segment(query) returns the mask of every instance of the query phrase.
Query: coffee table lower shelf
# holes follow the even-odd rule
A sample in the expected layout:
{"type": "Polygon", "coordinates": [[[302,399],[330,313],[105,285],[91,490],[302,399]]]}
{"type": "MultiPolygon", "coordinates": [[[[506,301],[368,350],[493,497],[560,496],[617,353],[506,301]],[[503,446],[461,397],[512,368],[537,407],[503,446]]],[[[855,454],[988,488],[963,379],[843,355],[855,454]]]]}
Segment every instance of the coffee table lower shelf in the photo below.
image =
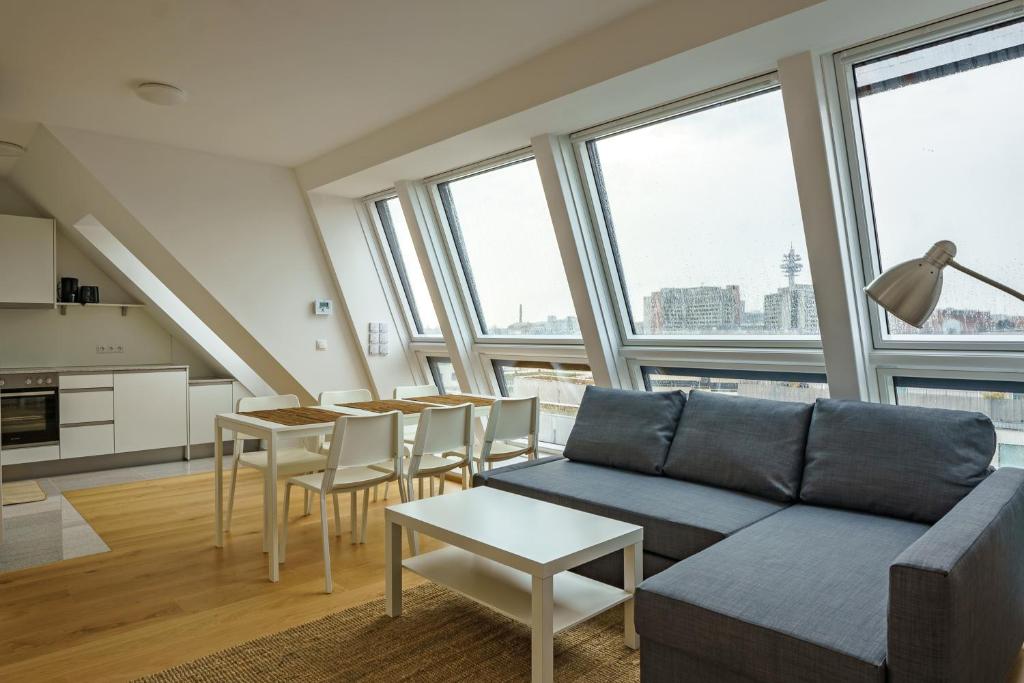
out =
{"type": "MultiPolygon", "coordinates": [[[[402,566],[421,576],[485,605],[506,616],[527,625],[531,625],[532,611],[532,577],[526,573],[453,546],[405,559],[402,566]]],[[[562,572],[553,576],[553,632],[558,633],[611,608],[624,603],[632,597],[627,591],[569,572],[562,572]]]]}

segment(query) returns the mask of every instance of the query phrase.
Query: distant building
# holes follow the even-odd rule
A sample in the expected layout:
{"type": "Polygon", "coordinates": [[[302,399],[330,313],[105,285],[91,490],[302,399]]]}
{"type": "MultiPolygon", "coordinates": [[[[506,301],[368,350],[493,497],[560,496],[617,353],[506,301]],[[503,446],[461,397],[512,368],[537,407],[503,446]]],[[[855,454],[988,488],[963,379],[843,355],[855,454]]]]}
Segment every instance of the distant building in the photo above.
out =
{"type": "Polygon", "coordinates": [[[548,316],[544,321],[519,321],[503,328],[493,328],[489,330],[490,334],[511,336],[532,335],[559,336],[578,336],[580,332],[578,320],[575,316],[568,316],[560,319],[554,316],[548,316]]]}
{"type": "Polygon", "coordinates": [[[764,297],[764,330],[770,333],[795,333],[806,334],[817,333],[819,329],[815,297],[812,284],[792,284],[764,297]]]}
{"type": "Polygon", "coordinates": [[[644,319],[643,332],[647,334],[658,334],[700,332],[711,330],[734,330],[740,327],[743,315],[743,304],[738,286],[729,285],[724,287],[705,286],[681,288],[663,288],[652,293],[644,298],[644,319]]]}

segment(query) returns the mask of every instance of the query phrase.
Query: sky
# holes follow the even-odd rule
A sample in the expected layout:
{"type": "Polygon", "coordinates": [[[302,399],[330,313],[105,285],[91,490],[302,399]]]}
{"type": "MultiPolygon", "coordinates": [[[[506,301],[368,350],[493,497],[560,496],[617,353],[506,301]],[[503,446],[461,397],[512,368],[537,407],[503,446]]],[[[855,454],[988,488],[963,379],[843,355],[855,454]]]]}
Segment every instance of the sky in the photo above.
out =
{"type": "MultiPolygon", "coordinates": [[[[639,321],[643,315],[643,298],[659,288],[738,285],[748,311],[763,311],[763,297],[787,284],[778,266],[791,245],[805,260],[798,284],[811,281],[781,93],[775,90],[596,141],[632,311],[639,321]]],[[[1024,58],[864,97],[859,100],[882,268],[920,256],[936,241],[947,238],[958,244],[958,261],[1009,285],[1024,287],[1024,58]]],[[[521,303],[525,321],[575,315],[535,162],[531,160],[450,183],[486,322],[493,328],[516,321],[521,303]]],[[[1024,315],[1023,303],[948,268],[940,307],[984,309],[999,314],[1024,315]]],[[[900,60],[936,63],[985,50],[986,33],[914,55],[893,57],[864,68],[861,75],[910,71],[900,60]]],[[[1004,44],[1024,43],[1024,23],[990,37],[1004,44]]],[[[420,273],[413,278],[414,297],[430,307],[420,273]]],[[[395,229],[412,248],[399,210],[395,229]]]]}

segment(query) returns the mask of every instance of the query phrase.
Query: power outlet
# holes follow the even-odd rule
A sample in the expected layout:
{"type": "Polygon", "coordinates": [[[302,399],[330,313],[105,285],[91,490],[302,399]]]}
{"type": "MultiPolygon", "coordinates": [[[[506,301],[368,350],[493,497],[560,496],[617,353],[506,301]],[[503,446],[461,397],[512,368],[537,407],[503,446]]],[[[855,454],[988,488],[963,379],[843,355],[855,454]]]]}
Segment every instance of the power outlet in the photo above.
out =
{"type": "Polygon", "coordinates": [[[96,345],[96,354],[107,354],[124,353],[124,346],[120,344],[114,345],[96,345]]]}

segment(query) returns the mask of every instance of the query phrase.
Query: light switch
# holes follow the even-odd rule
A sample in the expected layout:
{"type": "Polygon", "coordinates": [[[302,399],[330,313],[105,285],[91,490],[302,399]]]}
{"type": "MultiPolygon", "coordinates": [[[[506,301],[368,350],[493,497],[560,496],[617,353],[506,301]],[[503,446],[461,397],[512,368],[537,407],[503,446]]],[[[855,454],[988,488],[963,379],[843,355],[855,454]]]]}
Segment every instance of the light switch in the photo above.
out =
{"type": "Polygon", "coordinates": [[[369,341],[371,344],[375,343],[379,343],[381,340],[381,334],[378,332],[371,332],[369,335],[369,341]]]}
{"type": "Polygon", "coordinates": [[[380,344],[369,344],[369,355],[375,356],[380,354],[380,344]]]}
{"type": "Polygon", "coordinates": [[[389,346],[387,343],[379,344],[379,353],[383,356],[387,356],[389,352],[389,346]]]}
{"type": "Polygon", "coordinates": [[[328,343],[326,339],[316,339],[315,346],[316,350],[323,351],[328,349],[328,343]]]}
{"type": "Polygon", "coordinates": [[[375,322],[370,322],[369,325],[369,332],[373,333],[375,332],[379,332],[379,323],[375,322]]]}

